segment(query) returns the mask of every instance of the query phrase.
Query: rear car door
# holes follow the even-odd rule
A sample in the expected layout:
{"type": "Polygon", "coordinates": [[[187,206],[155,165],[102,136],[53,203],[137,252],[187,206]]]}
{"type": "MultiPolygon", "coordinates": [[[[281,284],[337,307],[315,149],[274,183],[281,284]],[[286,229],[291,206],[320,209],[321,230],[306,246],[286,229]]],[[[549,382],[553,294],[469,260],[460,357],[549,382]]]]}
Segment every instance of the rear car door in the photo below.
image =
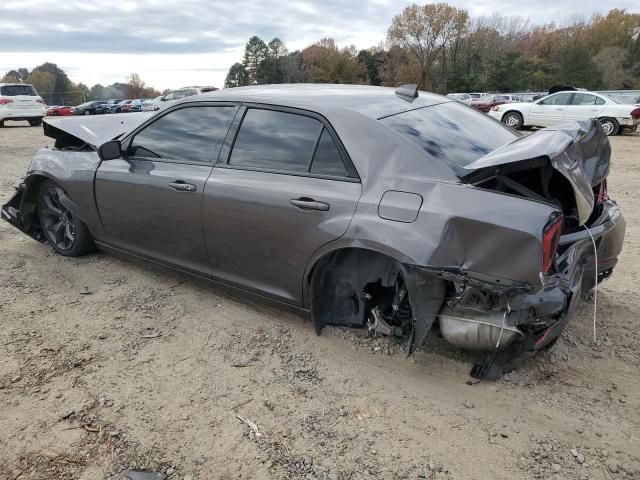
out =
{"type": "Polygon", "coordinates": [[[205,276],[210,276],[210,265],[204,244],[201,219],[203,194],[205,183],[217,158],[230,125],[238,109],[235,105],[202,104],[182,107],[163,113],[137,131],[122,144],[127,154],[119,159],[103,161],[97,171],[95,183],[96,200],[108,243],[115,247],[205,276]]]}
{"type": "Polygon", "coordinates": [[[528,124],[536,126],[553,126],[562,123],[564,120],[567,107],[571,102],[574,92],[560,92],[548,96],[533,104],[530,109],[528,124]]]}
{"type": "Polygon", "coordinates": [[[212,263],[213,275],[218,280],[295,304],[301,304],[304,272],[313,253],[320,247],[344,234],[355,211],[361,191],[359,178],[336,134],[326,120],[309,112],[260,106],[251,106],[241,111],[242,121],[235,137],[226,145],[206,185],[203,200],[203,224],[207,249],[212,263]]]}
{"type": "Polygon", "coordinates": [[[598,117],[605,107],[605,100],[595,95],[587,93],[576,92],[572,100],[571,104],[566,107],[565,121],[585,120],[586,119],[598,117]]]}

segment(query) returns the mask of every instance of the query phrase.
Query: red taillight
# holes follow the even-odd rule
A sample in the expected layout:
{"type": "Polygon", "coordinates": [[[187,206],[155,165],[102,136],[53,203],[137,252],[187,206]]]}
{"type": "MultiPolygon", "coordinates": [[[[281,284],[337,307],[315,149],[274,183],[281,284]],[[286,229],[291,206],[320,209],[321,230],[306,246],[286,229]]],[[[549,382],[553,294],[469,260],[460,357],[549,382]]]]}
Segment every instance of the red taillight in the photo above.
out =
{"type": "Polygon", "coordinates": [[[640,117],[640,108],[637,108],[633,110],[630,115],[633,117],[637,118],[640,117]]]}
{"type": "Polygon", "coordinates": [[[45,103],[43,99],[39,97],[37,99],[36,97],[36,102],[44,104],[45,103]]]}
{"type": "Polygon", "coordinates": [[[0,105],[4,105],[7,104],[14,102],[13,101],[12,99],[0,97],[0,105]]]}
{"type": "Polygon", "coordinates": [[[543,230],[542,249],[542,260],[541,273],[546,274],[553,263],[558,247],[564,218],[562,214],[556,213],[551,218],[543,230]]]}

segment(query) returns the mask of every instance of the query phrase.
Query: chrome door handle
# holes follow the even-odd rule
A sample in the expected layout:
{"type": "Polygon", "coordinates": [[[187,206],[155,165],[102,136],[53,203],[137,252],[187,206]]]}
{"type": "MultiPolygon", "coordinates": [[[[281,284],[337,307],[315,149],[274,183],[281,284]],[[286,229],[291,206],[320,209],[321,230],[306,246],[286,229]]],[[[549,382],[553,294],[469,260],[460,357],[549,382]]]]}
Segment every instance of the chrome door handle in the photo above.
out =
{"type": "Polygon", "coordinates": [[[186,192],[194,192],[198,189],[195,185],[187,183],[183,181],[179,180],[177,180],[177,181],[169,183],[169,186],[173,189],[177,191],[186,192]]]}
{"type": "Polygon", "coordinates": [[[294,206],[303,210],[329,211],[330,205],[328,203],[316,201],[314,199],[306,197],[302,197],[297,199],[291,199],[290,204],[294,206]]]}

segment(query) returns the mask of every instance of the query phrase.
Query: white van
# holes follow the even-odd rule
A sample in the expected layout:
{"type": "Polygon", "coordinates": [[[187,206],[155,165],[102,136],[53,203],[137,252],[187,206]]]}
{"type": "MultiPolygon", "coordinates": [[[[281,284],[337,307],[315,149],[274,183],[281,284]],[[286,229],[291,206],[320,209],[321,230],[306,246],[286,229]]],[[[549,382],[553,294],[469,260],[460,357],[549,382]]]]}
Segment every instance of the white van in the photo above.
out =
{"type": "Polygon", "coordinates": [[[33,86],[29,84],[13,83],[0,83],[0,127],[4,126],[4,120],[13,120],[17,121],[24,120],[29,121],[31,126],[36,126],[41,125],[42,119],[46,114],[46,106],[43,99],[40,97],[33,86]]]}

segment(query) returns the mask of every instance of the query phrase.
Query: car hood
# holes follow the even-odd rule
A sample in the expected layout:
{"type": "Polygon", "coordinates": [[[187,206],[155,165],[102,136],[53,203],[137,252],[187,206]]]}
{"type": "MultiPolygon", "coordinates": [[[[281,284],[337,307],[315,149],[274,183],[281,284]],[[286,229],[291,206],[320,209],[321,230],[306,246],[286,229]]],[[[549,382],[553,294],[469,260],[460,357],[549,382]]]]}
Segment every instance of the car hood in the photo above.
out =
{"type": "Polygon", "coordinates": [[[586,222],[594,208],[594,195],[593,188],[605,179],[609,171],[611,149],[608,139],[596,120],[568,123],[540,130],[530,135],[522,137],[497,149],[464,167],[469,173],[462,178],[469,179],[481,173],[497,172],[503,166],[540,158],[548,158],[553,168],[562,174],[570,183],[575,197],[579,220],[581,225],[586,222]]]}
{"type": "Polygon", "coordinates": [[[69,135],[96,148],[106,142],[129,132],[149,118],[154,113],[134,113],[129,115],[68,117],[64,118],[44,118],[44,131],[45,135],[56,140],[60,140],[65,136],[69,135]]]}

